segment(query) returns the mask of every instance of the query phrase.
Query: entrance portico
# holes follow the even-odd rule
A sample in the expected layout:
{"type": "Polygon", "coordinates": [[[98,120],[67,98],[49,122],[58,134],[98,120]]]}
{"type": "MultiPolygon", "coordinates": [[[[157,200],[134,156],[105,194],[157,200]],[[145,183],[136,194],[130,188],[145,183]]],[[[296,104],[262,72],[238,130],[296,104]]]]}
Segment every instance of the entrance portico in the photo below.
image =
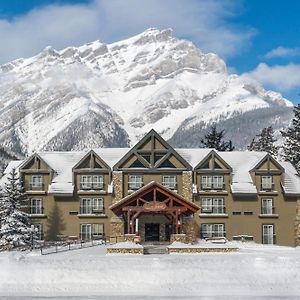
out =
{"type": "Polygon", "coordinates": [[[191,202],[186,200],[176,193],[156,182],[152,181],[140,189],[129,195],[124,198],[110,207],[113,212],[119,217],[123,217],[125,233],[128,234],[140,234],[142,241],[149,240],[158,241],[169,240],[171,234],[177,234],[182,233],[183,217],[193,214],[200,208],[191,202]]]}

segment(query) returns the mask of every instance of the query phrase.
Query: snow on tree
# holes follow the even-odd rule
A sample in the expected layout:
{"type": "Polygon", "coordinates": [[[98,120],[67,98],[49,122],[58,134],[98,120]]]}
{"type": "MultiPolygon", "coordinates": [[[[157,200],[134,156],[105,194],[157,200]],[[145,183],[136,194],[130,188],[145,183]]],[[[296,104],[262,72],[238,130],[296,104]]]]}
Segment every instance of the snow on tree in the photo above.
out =
{"type": "Polygon", "coordinates": [[[232,142],[230,141],[227,142],[223,140],[225,135],[225,131],[224,130],[218,131],[216,125],[217,124],[213,124],[210,129],[208,133],[206,134],[204,139],[201,140],[201,142],[204,146],[206,148],[213,148],[219,151],[233,151],[234,149],[233,145],[232,147],[232,142]]]}
{"type": "Polygon", "coordinates": [[[285,160],[291,162],[298,172],[300,175],[300,104],[296,105],[298,106],[294,106],[293,113],[294,111],[294,116],[292,120],[292,124],[288,127],[287,131],[282,131],[281,133],[282,135],[285,139],[285,141],[282,148],[283,150],[283,156],[285,160]]]}
{"type": "Polygon", "coordinates": [[[26,195],[23,191],[23,189],[15,168],[11,172],[8,176],[8,181],[3,189],[1,193],[0,210],[0,250],[8,250],[12,249],[16,247],[29,245],[30,241],[31,231],[28,214],[24,211],[27,207],[28,200],[26,195]]]}
{"type": "Polygon", "coordinates": [[[251,143],[247,148],[250,151],[263,151],[267,152],[273,156],[277,156],[278,152],[278,148],[275,144],[276,140],[274,137],[274,131],[271,125],[270,127],[263,128],[260,134],[256,135],[257,138],[254,138],[251,143]]]}

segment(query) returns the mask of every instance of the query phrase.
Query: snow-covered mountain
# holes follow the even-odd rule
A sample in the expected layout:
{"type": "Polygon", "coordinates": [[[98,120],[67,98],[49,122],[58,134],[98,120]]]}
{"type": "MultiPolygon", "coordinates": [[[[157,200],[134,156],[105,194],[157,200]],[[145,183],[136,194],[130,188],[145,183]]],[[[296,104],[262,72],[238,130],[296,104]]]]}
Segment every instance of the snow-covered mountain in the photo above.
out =
{"type": "Polygon", "coordinates": [[[209,125],[216,121],[227,133],[227,137],[232,139],[237,148],[244,147],[261,128],[271,124],[277,129],[285,127],[290,120],[292,104],[277,93],[264,90],[259,84],[227,73],[225,62],[213,53],[205,54],[189,41],[174,38],[172,30],[149,29],[132,38],[111,44],[106,44],[96,41],[77,48],[69,47],[60,51],[48,47],[39,54],[31,58],[15,60],[0,67],[0,144],[18,154],[28,154],[36,150],[66,150],[99,147],[127,146],[133,144],[152,128],[169,140],[173,146],[196,147],[200,145],[200,140],[209,125]]]}

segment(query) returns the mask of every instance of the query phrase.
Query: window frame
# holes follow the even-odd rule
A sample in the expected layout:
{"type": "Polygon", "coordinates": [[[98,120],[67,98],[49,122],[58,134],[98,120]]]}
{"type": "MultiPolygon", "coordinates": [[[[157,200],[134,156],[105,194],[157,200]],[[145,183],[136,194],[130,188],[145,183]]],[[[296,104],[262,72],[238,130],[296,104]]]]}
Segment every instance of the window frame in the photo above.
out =
{"type": "Polygon", "coordinates": [[[98,175],[88,174],[82,174],[84,175],[80,175],[80,189],[85,190],[103,190],[104,188],[104,175],[100,174],[102,175],[96,174],[98,175]]]}
{"type": "Polygon", "coordinates": [[[202,223],[201,226],[201,238],[207,238],[222,237],[226,237],[225,224],[223,223],[202,223]],[[205,230],[202,228],[206,227],[210,229],[209,230],[205,230]],[[218,229],[223,229],[221,230],[218,229]]]}
{"type": "Polygon", "coordinates": [[[202,197],[201,200],[201,213],[216,214],[226,214],[225,201],[224,197],[202,197]],[[207,204],[206,205],[203,203],[207,202],[207,204]]]}
{"type": "Polygon", "coordinates": [[[31,175],[31,177],[30,184],[31,188],[42,188],[43,186],[43,177],[42,175],[38,175],[34,174],[36,175],[31,175]],[[38,179],[40,180],[37,180],[38,179]]]}
{"type": "Polygon", "coordinates": [[[271,245],[276,244],[276,239],[275,228],[274,224],[262,224],[262,244],[264,244],[271,245]],[[265,228],[272,228],[272,234],[265,234],[265,228]]]}
{"type": "Polygon", "coordinates": [[[162,175],[162,184],[163,186],[168,188],[172,190],[176,190],[177,186],[177,176],[175,175],[162,175]],[[170,180],[171,178],[175,180],[170,180]],[[168,181],[169,179],[169,183],[168,181]]]}
{"type": "Polygon", "coordinates": [[[266,190],[273,190],[273,184],[274,186],[273,177],[272,175],[261,175],[261,190],[265,191],[266,190]],[[267,179],[269,180],[266,180],[267,179]]]}
{"type": "Polygon", "coordinates": [[[80,224],[80,239],[83,240],[91,240],[94,238],[100,237],[104,237],[104,224],[102,223],[84,223],[80,224]],[[85,230],[82,229],[86,228],[85,229],[85,230]]]}
{"type": "Polygon", "coordinates": [[[80,214],[83,215],[93,215],[97,213],[104,213],[104,198],[102,197],[83,197],[81,198],[80,199],[80,214]]]}
{"type": "Polygon", "coordinates": [[[131,190],[137,190],[143,186],[143,175],[139,174],[128,174],[128,189],[131,190]],[[137,180],[138,179],[140,180],[137,180]]]}
{"type": "Polygon", "coordinates": [[[224,175],[201,175],[201,189],[204,190],[223,190],[224,188],[224,175]],[[220,179],[222,180],[219,180],[220,179]]]}
{"type": "Polygon", "coordinates": [[[261,201],[261,214],[264,215],[274,215],[275,211],[274,203],[274,199],[272,198],[262,198],[261,201]],[[270,205],[264,205],[264,203],[269,203],[267,204],[271,203],[271,207],[270,205]]]}
{"type": "Polygon", "coordinates": [[[30,214],[33,215],[39,215],[43,214],[43,203],[42,198],[38,198],[34,197],[32,198],[30,198],[30,214]],[[39,204],[40,205],[36,205],[38,202],[39,204]],[[35,205],[33,203],[35,202],[35,205]]]}

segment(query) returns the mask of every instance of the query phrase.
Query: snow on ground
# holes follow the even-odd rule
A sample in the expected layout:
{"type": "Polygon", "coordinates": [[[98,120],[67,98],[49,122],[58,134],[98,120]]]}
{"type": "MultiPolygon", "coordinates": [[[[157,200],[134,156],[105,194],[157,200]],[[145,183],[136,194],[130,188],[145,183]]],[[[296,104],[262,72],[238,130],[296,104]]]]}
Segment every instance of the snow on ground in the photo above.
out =
{"type": "Polygon", "coordinates": [[[195,299],[199,296],[215,296],[224,299],[238,299],[246,295],[259,299],[264,296],[296,298],[300,297],[300,248],[294,248],[274,246],[261,246],[253,244],[243,244],[239,243],[240,251],[236,253],[209,253],[178,255],[106,255],[106,246],[102,245],[94,247],[41,256],[38,252],[27,253],[15,252],[0,254],[0,299],[16,299],[21,296],[43,298],[94,299],[99,296],[104,299],[112,299],[119,296],[123,299],[146,299],[150,297],[157,299],[167,299],[175,296],[179,299],[195,299]]]}

